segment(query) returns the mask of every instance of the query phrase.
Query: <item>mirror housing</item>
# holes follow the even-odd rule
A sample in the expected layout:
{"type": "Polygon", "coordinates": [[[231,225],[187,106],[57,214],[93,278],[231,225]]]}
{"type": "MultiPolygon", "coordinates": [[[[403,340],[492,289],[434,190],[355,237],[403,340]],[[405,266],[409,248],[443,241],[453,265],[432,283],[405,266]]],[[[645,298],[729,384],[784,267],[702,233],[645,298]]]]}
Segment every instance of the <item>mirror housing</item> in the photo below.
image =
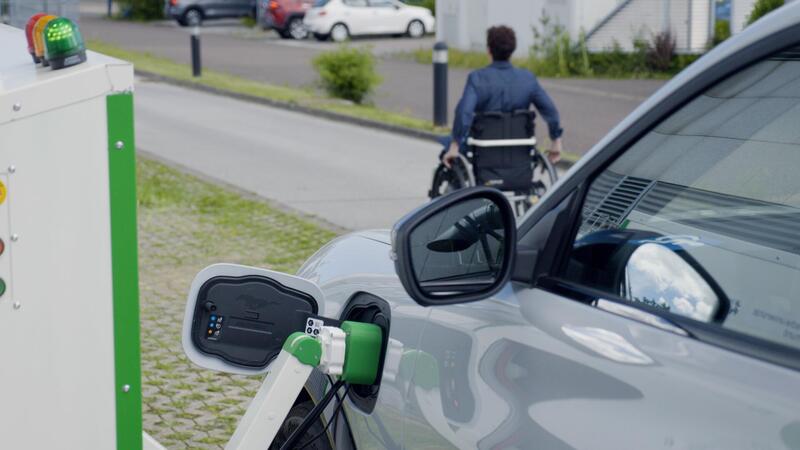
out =
{"type": "MultiPolygon", "coordinates": [[[[264,269],[230,264],[216,264],[206,268],[197,274],[191,285],[185,311],[182,333],[183,350],[192,362],[204,368],[231,373],[249,375],[266,373],[270,364],[280,351],[286,339],[292,333],[306,330],[308,317],[318,317],[320,303],[323,297],[321,290],[312,282],[298,277],[264,269]]],[[[321,323],[315,323],[315,328],[321,327],[321,323]]]]}
{"type": "Polygon", "coordinates": [[[456,191],[438,198],[408,214],[395,225],[392,234],[392,256],[395,262],[395,269],[405,290],[419,305],[426,306],[464,303],[485,299],[497,293],[510,280],[516,251],[516,219],[512,208],[505,196],[499,190],[483,187],[476,187],[456,191]]]}

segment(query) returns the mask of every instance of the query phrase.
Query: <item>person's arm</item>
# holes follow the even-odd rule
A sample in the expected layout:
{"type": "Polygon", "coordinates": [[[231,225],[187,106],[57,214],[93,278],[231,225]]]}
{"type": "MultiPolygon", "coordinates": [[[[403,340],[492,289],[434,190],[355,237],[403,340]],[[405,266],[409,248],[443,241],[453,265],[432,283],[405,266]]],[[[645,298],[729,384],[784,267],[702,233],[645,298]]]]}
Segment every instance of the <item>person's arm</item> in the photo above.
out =
{"type": "Polygon", "coordinates": [[[560,115],[551,98],[534,77],[531,93],[531,102],[535,107],[547,124],[550,138],[552,142],[552,146],[549,152],[549,157],[552,163],[558,162],[561,158],[562,142],[561,137],[563,133],[563,129],[560,123],[560,115]]]}
{"type": "Polygon", "coordinates": [[[450,168],[450,162],[457,157],[461,146],[466,143],[472,124],[478,100],[478,93],[473,81],[473,76],[471,73],[468,78],[461,98],[456,108],[452,131],[452,141],[449,149],[443,157],[443,161],[446,166],[450,168]]]}

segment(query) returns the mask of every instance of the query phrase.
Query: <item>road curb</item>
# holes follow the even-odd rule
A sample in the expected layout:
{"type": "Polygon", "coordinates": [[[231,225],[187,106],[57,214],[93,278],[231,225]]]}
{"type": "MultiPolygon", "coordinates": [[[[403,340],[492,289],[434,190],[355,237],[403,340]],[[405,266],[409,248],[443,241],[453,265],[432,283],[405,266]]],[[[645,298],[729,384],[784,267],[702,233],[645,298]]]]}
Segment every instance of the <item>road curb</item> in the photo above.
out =
{"type": "MultiPolygon", "coordinates": [[[[135,74],[147,79],[187,88],[255,103],[302,113],[331,120],[370,128],[397,134],[422,140],[438,142],[442,135],[436,133],[399,126],[319,109],[300,105],[296,103],[273,100],[261,97],[233,92],[205,85],[190,82],[146,71],[135,69],[135,74]]],[[[575,163],[562,161],[556,164],[557,168],[566,171],[575,163]]]]}

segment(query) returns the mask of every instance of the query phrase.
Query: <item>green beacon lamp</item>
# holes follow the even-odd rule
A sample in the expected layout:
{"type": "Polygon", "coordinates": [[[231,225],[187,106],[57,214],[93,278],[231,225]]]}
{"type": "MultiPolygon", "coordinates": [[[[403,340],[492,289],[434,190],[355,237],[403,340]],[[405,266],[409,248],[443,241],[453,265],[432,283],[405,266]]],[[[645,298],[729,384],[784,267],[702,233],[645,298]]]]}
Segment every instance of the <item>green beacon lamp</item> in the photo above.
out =
{"type": "Polygon", "coordinates": [[[45,56],[54,70],[76,65],[86,61],[86,51],[84,42],[78,27],[75,23],[68,19],[64,18],[57,18],[48,23],[43,32],[45,51],[45,56]]]}

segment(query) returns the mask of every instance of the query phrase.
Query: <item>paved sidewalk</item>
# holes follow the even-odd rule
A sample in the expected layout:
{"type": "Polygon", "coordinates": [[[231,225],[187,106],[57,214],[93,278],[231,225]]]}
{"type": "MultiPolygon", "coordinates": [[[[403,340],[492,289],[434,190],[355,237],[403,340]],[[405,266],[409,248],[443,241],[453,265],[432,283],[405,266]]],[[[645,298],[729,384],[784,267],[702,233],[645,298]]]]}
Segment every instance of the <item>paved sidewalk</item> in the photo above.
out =
{"type": "MultiPolygon", "coordinates": [[[[336,48],[333,44],[310,41],[296,42],[281,40],[271,33],[249,30],[229,21],[220,23],[210,22],[203,30],[202,44],[204,67],[271,84],[298,87],[314,87],[317,77],[311,67],[311,59],[322,51],[336,48]]],[[[579,79],[557,80],[550,79],[542,81],[559,107],[566,132],[565,143],[568,150],[581,154],[586,151],[664,82],[659,80],[607,80],[579,79]]],[[[417,45],[430,45],[431,40],[419,41],[404,39],[361,39],[355,45],[374,45],[379,56],[379,70],[384,79],[373,99],[377,106],[387,110],[404,113],[429,120],[432,114],[432,68],[410,61],[389,57],[392,48],[412,48],[417,45]]],[[[170,22],[138,23],[108,20],[96,14],[88,13],[80,20],[85,38],[101,40],[127,49],[150,53],[186,64],[190,64],[189,43],[189,30],[177,26],[170,22]]],[[[451,69],[449,89],[450,116],[460,96],[468,71],[460,69],[451,69]]],[[[540,139],[546,138],[542,133],[546,128],[539,123],[540,139]]]]}

